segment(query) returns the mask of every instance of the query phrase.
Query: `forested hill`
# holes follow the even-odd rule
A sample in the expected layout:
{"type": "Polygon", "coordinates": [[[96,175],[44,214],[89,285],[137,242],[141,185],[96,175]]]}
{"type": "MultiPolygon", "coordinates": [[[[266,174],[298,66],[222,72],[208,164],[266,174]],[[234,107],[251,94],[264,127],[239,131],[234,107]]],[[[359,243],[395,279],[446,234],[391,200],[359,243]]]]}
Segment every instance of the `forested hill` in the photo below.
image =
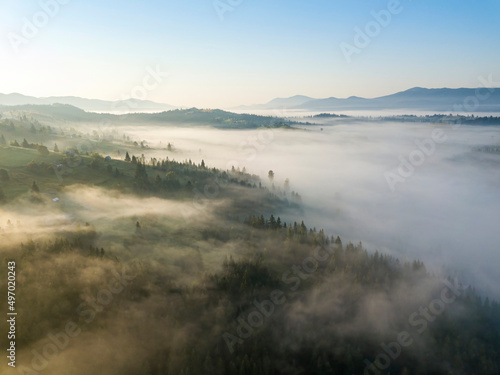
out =
{"type": "Polygon", "coordinates": [[[40,121],[45,120],[55,120],[59,122],[73,121],[78,122],[87,122],[103,120],[111,120],[117,117],[109,114],[100,114],[91,112],[87,112],[79,108],[65,104],[53,104],[51,105],[28,105],[6,106],[0,106],[0,111],[5,118],[13,117],[15,118],[23,116],[31,117],[40,121]]]}
{"type": "Polygon", "coordinates": [[[231,129],[269,127],[289,127],[294,124],[301,124],[298,122],[270,116],[262,116],[251,114],[238,114],[217,109],[204,109],[190,108],[192,109],[174,110],[166,112],[147,114],[130,114],[125,116],[121,116],[123,120],[137,122],[145,121],[155,123],[179,123],[187,125],[205,125],[209,124],[214,127],[224,129],[231,129]]]}
{"type": "Polygon", "coordinates": [[[356,116],[349,116],[341,114],[331,113],[321,113],[319,114],[306,117],[314,120],[312,121],[326,119],[339,119],[344,121],[348,120],[353,121],[360,121],[358,120],[377,122],[385,121],[390,122],[426,123],[441,124],[464,125],[500,125],[500,117],[496,116],[485,116],[465,115],[451,114],[447,115],[443,114],[423,115],[413,115],[409,114],[399,115],[394,115],[374,117],[356,116]]]}
{"type": "Polygon", "coordinates": [[[169,126],[208,126],[220,129],[250,129],[264,127],[281,127],[288,128],[295,124],[304,124],[299,122],[277,117],[248,114],[238,114],[216,109],[199,109],[195,108],[174,110],[156,113],[138,113],[118,115],[106,113],[98,113],[88,112],[70,105],[54,104],[52,105],[32,105],[10,106],[0,106],[0,112],[4,112],[4,117],[26,115],[40,121],[54,121],[59,123],[70,122],[102,122],[117,124],[159,124],[169,126]]]}
{"type": "MultiPolygon", "coordinates": [[[[18,330],[19,368],[4,374],[41,374],[31,369],[45,369],[43,373],[85,375],[93,373],[131,375],[318,375],[389,374],[412,375],[500,375],[500,306],[454,280],[433,276],[420,261],[404,261],[342,240],[338,234],[306,226],[297,207],[302,199],[296,194],[262,186],[258,177],[236,170],[221,171],[202,163],[178,162],[168,158],[147,158],[126,152],[123,160],[105,158],[97,152],[88,155],[75,149],[49,151],[45,146],[24,142],[8,144],[0,137],[0,240],[4,265],[15,259],[16,275],[22,295],[15,307],[22,320],[18,330]],[[69,321],[78,333],[69,340],[66,348],[58,349],[49,341],[56,337],[65,339],[69,321]],[[57,360],[47,354],[52,346],[57,349],[57,360]],[[32,358],[42,358],[46,364],[42,366],[32,358]]],[[[0,310],[7,311],[7,298],[0,300],[0,310]]],[[[7,278],[1,279],[0,288],[7,289],[7,278]]]]}

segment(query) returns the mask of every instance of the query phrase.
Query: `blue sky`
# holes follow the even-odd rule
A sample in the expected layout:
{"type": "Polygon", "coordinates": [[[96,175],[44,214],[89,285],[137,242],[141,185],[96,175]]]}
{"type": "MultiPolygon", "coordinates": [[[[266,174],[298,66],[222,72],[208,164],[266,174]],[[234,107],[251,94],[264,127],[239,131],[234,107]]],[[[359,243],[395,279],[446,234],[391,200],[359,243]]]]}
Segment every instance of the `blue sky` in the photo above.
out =
{"type": "Polygon", "coordinates": [[[493,0],[475,2],[458,0],[400,0],[400,13],[391,15],[391,21],[375,30],[367,45],[358,49],[354,43],[356,27],[362,30],[375,21],[372,12],[387,11],[390,1],[368,0],[321,0],[307,2],[294,0],[220,0],[217,4],[232,8],[219,17],[212,0],[156,1],[56,0],[34,1],[0,0],[0,93],[18,92],[33,96],[71,95],[112,100],[133,96],[151,67],[166,72],[155,87],[148,89],[145,98],[166,103],[204,107],[229,107],[237,105],[266,102],[275,97],[285,97],[299,94],[317,97],[379,96],[416,86],[429,87],[476,87],[480,85],[477,77],[493,75],[494,81],[500,81],[500,2],[493,0]],[[59,7],[44,19],[42,3],[55,3],[59,7]],[[356,47],[348,62],[340,47],[342,43],[356,47]],[[37,30],[32,34],[22,33],[26,20],[34,23],[37,30]]]}

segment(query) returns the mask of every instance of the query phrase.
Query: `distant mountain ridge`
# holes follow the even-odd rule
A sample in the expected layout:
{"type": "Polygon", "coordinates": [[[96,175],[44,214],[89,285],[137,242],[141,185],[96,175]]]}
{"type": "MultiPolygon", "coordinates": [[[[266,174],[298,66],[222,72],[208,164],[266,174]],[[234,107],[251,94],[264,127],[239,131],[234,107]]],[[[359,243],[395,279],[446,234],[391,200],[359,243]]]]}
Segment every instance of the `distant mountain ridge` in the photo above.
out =
{"type": "Polygon", "coordinates": [[[332,97],[321,99],[315,99],[299,95],[288,98],[276,98],[265,104],[238,107],[234,109],[254,109],[258,110],[265,109],[294,109],[306,111],[328,111],[351,110],[378,110],[397,109],[420,110],[447,112],[455,112],[459,111],[466,112],[500,112],[500,88],[462,88],[456,89],[444,88],[432,89],[416,87],[407,90],[384,96],[373,98],[365,98],[354,96],[347,98],[338,98],[332,97]]]}
{"type": "MultiPolygon", "coordinates": [[[[444,88],[431,89],[419,87],[415,87],[407,90],[384,96],[373,98],[365,98],[354,96],[346,98],[339,98],[333,97],[318,99],[302,95],[297,95],[286,98],[276,98],[264,104],[234,107],[235,110],[297,110],[309,112],[326,112],[356,110],[408,110],[431,111],[444,113],[451,112],[500,112],[500,88],[460,88],[456,89],[444,88]]],[[[161,112],[179,108],[171,105],[145,100],[134,99],[111,101],[70,96],[37,98],[16,93],[11,94],[0,94],[0,105],[9,106],[36,105],[50,105],[57,104],[70,105],[91,112],[117,113],[122,112],[161,112]]]]}
{"type": "Polygon", "coordinates": [[[129,125],[140,126],[144,124],[154,124],[162,126],[205,127],[211,127],[221,129],[242,129],[269,128],[289,128],[293,125],[307,125],[307,123],[271,116],[263,116],[251,114],[244,114],[234,113],[218,109],[200,109],[194,108],[180,109],[151,113],[139,113],[117,114],[88,112],[68,104],[57,104],[47,105],[36,105],[0,106],[0,113],[7,119],[15,113],[18,117],[22,114],[42,122],[54,125],[67,125],[69,121],[74,126],[94,122],[103,126],[122,125],[129,125]]]}
{"type": "Polygon", "coordinates": [[[263,104],[249,105],[244,105],[233,108],[235,109],[278,109],[284,107],[297,106],[301,105],[310,101],[317,100],[307,96],[300,95],[296,95],[288,98],[276,98],[267,103],[263,104]]]}
{"type": "Polygon", "coordinates": [[[115,112],[119,111],[128,112],[135,112],[152,110],[165,111],[177,108],[168,104],[158,103],[147,100],[132,99],[115,101],[108,101],[96,99],[90,99],[72,96],[52,97],[36,97],[28,96],[16,93],[10,94],[0,94],[0,105],[16,106],[23,105],[41,105],[64,104],[73,106],[91,112],[115,112]]]}

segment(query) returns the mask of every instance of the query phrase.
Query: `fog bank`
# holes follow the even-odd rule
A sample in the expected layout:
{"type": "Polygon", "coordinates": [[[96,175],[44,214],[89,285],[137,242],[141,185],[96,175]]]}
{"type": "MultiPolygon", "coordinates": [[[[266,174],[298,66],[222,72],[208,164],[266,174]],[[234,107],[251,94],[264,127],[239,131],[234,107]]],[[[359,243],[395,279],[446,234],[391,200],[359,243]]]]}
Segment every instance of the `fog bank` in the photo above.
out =
{"type": "MultiPolygon", "coordinates": [[[[301,193],[305,207],[304,218],[308,224],[342,236],[345,240],[362,241],[372,252],[376,249],[396,255],[402,260],[418,258],[426,262],[428,268],[437,272],[443,268],[484,291],[499,296],[496,286],[500,281],[496,266],[500,260],[497,250],[500,237],[496,227],[500,219],[500,199],[497,194],[500,178],[500,156],[479,151],[477,147],[500,144],[500,133],[497,127],[435,125],[412,123],[381,123],[348,122],[344,124],[337,120],[334,125],[310,126],[305,130],[269,130],[221,131],[201,128],[189,129],[146,127],[126,129],[127,133],[150,142],[152,147],[172,141],[177,152],[168,155],[178,160],[191,159],[197,163],[204,159],[207,165],[221,168],[246,167],[248,172],[258,174],[271,186],[267,176],[269,169],[275,172],[274,184],[281,189],[286,178],[290,179],[290,189],[301,193]],[[387,172],[398,174],[401,161],[418,156],[419,151],[424,156],[412,172],[391,185],[387,180],[387,172]],[[432,139],[436,128],[440,131],[439,142],[432,139]],[[425,154],[417,144],[428,144],[425,154]]],[[[146,155],[161,157],[167,155],[161,151],[147,151],[146,155]]]]}

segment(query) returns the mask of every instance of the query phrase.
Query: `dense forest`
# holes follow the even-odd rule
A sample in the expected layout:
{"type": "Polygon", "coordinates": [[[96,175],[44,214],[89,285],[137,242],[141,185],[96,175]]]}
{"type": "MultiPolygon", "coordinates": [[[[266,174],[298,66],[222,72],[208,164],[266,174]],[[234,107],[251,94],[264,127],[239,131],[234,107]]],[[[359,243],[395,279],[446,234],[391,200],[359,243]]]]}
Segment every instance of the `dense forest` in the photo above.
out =
{"type": "MultiPolygon", "coordinates": [[[[500,305],[454,278],[431,273],[420,260],[402,260],[342,239],[342,233],[327,233],[302,221],[302,198],[295,190],[273,184],[274,171],[269,171],[267,182],[239,167],[223,170],[209,166],[209,161],[178,160],[181,154],[173,139],[160,150],[165,157],[146,157],[147,141],[135,140],[119,132],[99,134],[45,125],[30,116],[2,120],[0,127],[0,235],[2,268],[16,261],[18,329],[17,333],[18,367],[5,374],[85,374],[94,373],[127,375],[202,374],[212,375],[359,374],[449,375],[500,374],[500,305]]],[[[1,299],[0,310],[7,311],[7,300],[1,299]]],[[[1,279],[0,289],[7,290],[7,279],[1,279]]]]}
{"type": "Polygon", "coordinates": [[[221,129],[252,129],[261,127],[282,128],[289,128],[293,125],[302,123],[298,121],[286,119],[274,116],[262,116],[250,114],[239,114],[216,109],[199,109],[195,108],[185,109],[178,109],[156,113],[136,113],[117,115],[106,113],[98,113],[88,112],[70,105],[55,104],[51,105],[31,105],[9,106],[0,106],[0,109],[14,116],[28,114],[35,119],[63,123],[69,121],[79,124],[87,122],[105,122],[120,125],[128,123],[138,125],[159,123],[169,126],[208,126],[221,129]]]}
{"type": "Polygon", "coordinates": [[[368,117],[358,116],[349,116],[341,114],[329,113],[323,113],[312,116],[308,118],[317,119],[340,119],[344,120],[348,119],[353,120],[357,120],[361,119],[365,120],[393,122],[429,123],[434,124],[470,125],[500,125],[500,117],[491,115],[489,116],[461,115],[451,114],[447,115],[443,114],[425,115],[401,115],[379,116],[372,116],[368,117]]]}
{"type": "Polygon", "coordinates": [[[429,123],[436,123],[458,125],[480,125],[484,126],[493,125],[500,125],[500,117],[494,116],[484,116],[464,115],[452,115],[437,114],[433,115],[418,116],[414,115],[390,116],[379,117],[379,120],[384,121],[414,122],[429,123]]]}
{"type": "Polygon", "coordinates": [[[498,374],[500,359],[500,311],[498,303],[479,297],[471,287],[465,288],[452,280],[441,280],[429,274],[421,262],[404,263],[383,254],[367,252],[362,245],[343,244],[339,236],[334,238],[301,223],[281,223],[278,217],[248,216],[242,224],[226,222],[188,229],[189,239],[184,227],[169,233],[168,238],[160,239],[151,234],[158,230],[157,223],[145,222],[122,238],[124,246],[142,248],[133,260],[127,259],[119,252],[100,247],[104,233],[91,225],[64,237],[46,241],[29,241],[3,251],[4,261],[16,258],[23,297],[17,304],[21,321],[18,344],[22,347],[33,347],[42,356],[52,337],[63,337],[66,322],[74,322],[79,333],[61,354],[65,360],[80,361],[87,372],[94,366],[123,374],[379,374],[384,370],[392,374],[498,374]],[[212,253],[209,245],[227,249],[238,245],[240,256],[226,255],[219,266],[207,267],[206,260],[212,253]],[[185,255],[172,257],[168,251],[183,242],[185,255]],[[163,258],[155,258],[148,249],[160,245],[164,252],[163,258]],[[116,275],[125,275],[126,280],[121,287],[116,275]]]}

